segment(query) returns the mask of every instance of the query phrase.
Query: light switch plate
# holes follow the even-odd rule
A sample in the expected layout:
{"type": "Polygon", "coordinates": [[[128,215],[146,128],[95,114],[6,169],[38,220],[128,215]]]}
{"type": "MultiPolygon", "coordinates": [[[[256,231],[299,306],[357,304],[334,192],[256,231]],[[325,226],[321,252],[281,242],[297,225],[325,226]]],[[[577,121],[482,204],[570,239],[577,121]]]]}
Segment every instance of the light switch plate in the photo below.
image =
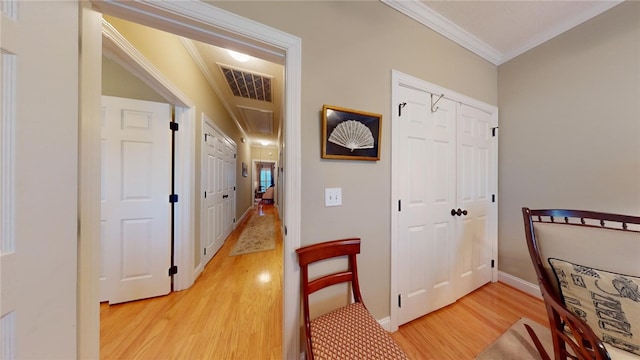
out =
{"type": "Polygon", "coordinates": [[[325,207],[339,206],[342,205],[342,197],[341,188],[325,188],[325,207]]]}

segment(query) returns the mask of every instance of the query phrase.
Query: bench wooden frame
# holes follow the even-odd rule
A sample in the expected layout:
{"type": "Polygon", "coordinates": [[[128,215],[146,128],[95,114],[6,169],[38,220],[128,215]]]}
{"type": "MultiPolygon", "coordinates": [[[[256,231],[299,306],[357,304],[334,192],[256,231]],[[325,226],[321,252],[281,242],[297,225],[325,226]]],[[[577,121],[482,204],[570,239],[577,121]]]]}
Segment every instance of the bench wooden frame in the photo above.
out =
{"type": "Polygon", "coordinates": [[[301,272],[301,280],[302,300],[306,346],[306,359],[311,360],[322,358],[336,359],[341,358],[354,358],[352,350],[357,349],[357,357],[367,358],[394,359],[409,359],[391,337],[368,311],[364,305],[359,285],[356,255],[360,253],[360,238],[349,238],[310,245],[296,250],[301,272]],[[345,282],[350,284],[354,302],[315,319],[311,321],[309,306],[309,296],[320,289],[345,282]],[[323,260],[346,256],[348,261],[348,269],[323,275],[309,281],[309,265],[323,260]]]}
{"type": "MultiPolygon", "coordinates": [[[[522,209],[527,244],[530,256],[534,266],[547,311],[552,335],[555,359],[603,360],[612,358],[603,343],[589,326],[580,318],[566,308],[558,289],[557,280],[551,276],[543,261],[547,259],[541,252],[541,248],[536,227],[542,224],[559,224],[584,228],[612,230],[611,235],[620,232],[640,232],[640,217],[588,211],[555,209],[533,210],[526,207],[522,209]]],[[[531,327],[527,329],[543,359],[550,359],[531,327]]]]}

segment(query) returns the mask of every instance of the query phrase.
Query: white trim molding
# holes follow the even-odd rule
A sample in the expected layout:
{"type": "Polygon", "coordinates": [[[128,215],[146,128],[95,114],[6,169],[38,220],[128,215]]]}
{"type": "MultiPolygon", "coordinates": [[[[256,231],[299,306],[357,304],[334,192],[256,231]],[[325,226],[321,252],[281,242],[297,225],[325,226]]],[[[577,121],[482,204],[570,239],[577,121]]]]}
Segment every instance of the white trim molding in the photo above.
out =
{"type": "Polygon", "coordinates": [[[16,55],[4,52],[0,52],[1,59],[0,63],[1,67],[0,84],[1,88],[0,93],[2,97],[0,103],[0,208],[0,254],[15,252],[15,205],[14,201],[15,195],[15,178],[14,174],[15,162],[15,139],[16,105],[16,76],[17,66],[16,55]]]}
{"type": "Polygon", "coordinates": [[[421,0],[380,0],[380,1],[426,26],[497,66],[502,64],[551,39],[623,2],[622,0],[601,1],[598,6],[593,7],[561,24],[551,28],[514,50],[503,53],[494,48],[427,6],[421,0]]]}
{"type": "Polygon", "coordinates": [[[196,128],[196,112],[195,107],[187,107],[175,106],[175,120],[179,125],[179,130],[176,136],[176,144],[175,148],[176,162],[175,175],[176,188],[181,200],[176,204],[174,224],[175,234],[175,264],[180,268],[174,279],[174,292],[189,288],[194,283],[196,276],[193,270],[195,244],[194,240],[195,228],[195,214],[193,210],[193,204],[195,204],[195,150],[196,128]]]}
{"type": "Polygon", "coordinates": [[[547,29],[544,33],[540,34],[527,43],[515,49],[515,50],[504,53],[501,60],[497,65],[504,63],[547,41],[594,17],[602,13],[623,2],[623,0],[611,0],[607,1],[600,1],[597,6],[593,7],[556,27],[547,29]]]}
{"type": "Polygon", "coordinates": [[[542,296],[540,291],[539,286],[504,272],[500,271],[498,273],[498,281],[501,282],[537,298],[542,299],[542,296]]]}
{"type": "Polygon", "coordinates": [[[417,0],[380,0],[380,1],[419,22],[485,59],[496,65],[501,64],[504,55],[497,50],[441,15],[417,0]]]}

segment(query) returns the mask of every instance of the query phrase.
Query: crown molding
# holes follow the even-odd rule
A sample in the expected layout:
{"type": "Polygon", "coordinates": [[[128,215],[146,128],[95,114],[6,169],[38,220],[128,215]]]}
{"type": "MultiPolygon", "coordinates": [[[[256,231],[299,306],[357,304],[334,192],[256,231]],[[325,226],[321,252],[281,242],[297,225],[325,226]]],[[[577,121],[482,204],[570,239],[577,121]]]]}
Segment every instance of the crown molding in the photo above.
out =
{"type": "Polygon", "coordinates": [[[503,54],[438,13],[429,8],[417,0],[380,0],[380,1],[437,32],[495,65],[499,65],[503,59],[503,54]]]}
{"type": "Polygon", "coordinates": [[[517,48],[504,54],[502,61],[498,65],[506,62],[542,44],[563,33],[604,12],[625,1],[623,0],[613,0],[600,2],[598,6],[593,7],[555,27],[551,28],[535,37],[532,40],[517,48]]]}
{"type": "Polygon", "coordinates": [[[484,42],[443,16],[426,6],[418,0],[380,0],[380,1],[446,37],[497,66],[506,62],[565,32],[578,25],[625,1],[622,0],[601,1],[598,6],[593,7],[555,27],[547,30],[521,46],[506,53],[502,53],[484,42]]]}

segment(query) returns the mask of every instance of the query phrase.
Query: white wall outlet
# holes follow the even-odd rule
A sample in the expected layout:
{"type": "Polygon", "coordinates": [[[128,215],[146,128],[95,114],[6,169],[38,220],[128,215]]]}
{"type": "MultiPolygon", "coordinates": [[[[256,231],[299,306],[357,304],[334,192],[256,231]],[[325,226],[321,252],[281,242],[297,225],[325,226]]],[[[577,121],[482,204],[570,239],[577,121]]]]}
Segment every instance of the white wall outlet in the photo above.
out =
{"type": "Polygon", "coordinates": [[[325,188],[325,207],[338,206],[342,205],[342,197],[341,188],[325,188]]]}

